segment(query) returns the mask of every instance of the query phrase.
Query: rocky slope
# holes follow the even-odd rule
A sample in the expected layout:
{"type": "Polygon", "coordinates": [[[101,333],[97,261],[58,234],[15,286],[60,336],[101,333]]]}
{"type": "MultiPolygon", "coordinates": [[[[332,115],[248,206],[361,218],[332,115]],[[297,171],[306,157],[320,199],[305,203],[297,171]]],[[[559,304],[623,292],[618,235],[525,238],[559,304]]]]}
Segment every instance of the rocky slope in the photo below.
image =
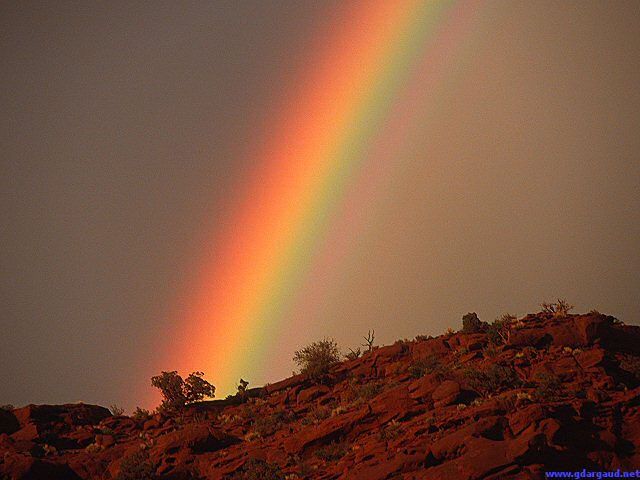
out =
{"type": "Polygon", "coordinates": [[[558,318],[552,314],[529,315],[508,325],[507,344],[493,345],[487,332],[467,334],[461,332],[378,347],[358,358],[338,364],[323,384],[314,384],[299,375],[249,392],[248,398],[206,402],[188,407],[182,414],[170,417],[158,414],[145,419],[111,415],[106,408],[90,405],[30,406],[0,413],[0,478],[93,479],[130,478],[197,479],[445,479],[544,478],[544,470],[634,470],[640,467],[640,327],[622,325],[613,318],[596,313],[558,318]]]}

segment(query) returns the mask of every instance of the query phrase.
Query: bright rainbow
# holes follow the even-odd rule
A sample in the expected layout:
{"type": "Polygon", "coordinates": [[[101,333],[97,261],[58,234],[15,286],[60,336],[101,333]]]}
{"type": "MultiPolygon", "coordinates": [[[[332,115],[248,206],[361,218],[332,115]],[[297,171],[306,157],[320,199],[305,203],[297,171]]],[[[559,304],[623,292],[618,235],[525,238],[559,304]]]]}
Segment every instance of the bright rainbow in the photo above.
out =
{"type": "Polygon", "coordinates": [[[264,362],[278,335],[284,335],[291,318],[303,318],[306,309],[321,307],[324,291],[313,288],[315,278],[329,273],[328,266],[344,261],[359,236],[366,231],[367,211],[384,196],[385,182],[402,169],[402,152],[410,148],[413,134],[428,115],[431,105],[453,67],[452,62],[470,30],[481,5],[474,1],[434,2],[419,0],[377,0],[351,3],[330,30],[330,36],[312,56],[306,69],[291,83],[298,88],[288,92],[286,105],[270,119],[269,144],[253,148],[252,157],[256,167],[234,203],[229,223],[212,236],[211,250],[202,254],[203,266],[174,313],[176,326],[169,339],[167,365],[182,372],[202,370],[217,387],[217,398],[234,391],[240,377],[263,381],[268,370],[264,362]]]}

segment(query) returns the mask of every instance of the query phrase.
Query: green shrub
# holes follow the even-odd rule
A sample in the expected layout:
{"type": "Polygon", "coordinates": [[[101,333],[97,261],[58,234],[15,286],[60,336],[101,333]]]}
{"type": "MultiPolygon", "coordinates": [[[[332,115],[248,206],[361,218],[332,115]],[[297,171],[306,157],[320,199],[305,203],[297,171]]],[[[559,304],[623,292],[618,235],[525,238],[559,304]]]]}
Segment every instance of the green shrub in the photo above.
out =
{"type": "Polygon", "coordinates": [[[468,334],[477,333],[481,331],[482,327],[482,323],[475,312],[471,312],[464,315],[462,319],[463,323],[463,327],[462,332],[468,334]]]}
{"type": "Polygon", "coordinates": [[[442,367],[439,356],[435,354],[431,354],[426,357],[415,360],[409,367],[408,370],[409,374],[414,378],[419,378],[427,374],[440,370],[442,367]]]}
{"type": "Polygon", "coordinates": [[[344,443],[340,443],[332,442],[331,444],[318,448],[314,453],[315,457],[321,460],[329,462],[336,461],[343,457],[347,453],[348,449],[347,445],[344,443]]]}
{"type": "Polygon", "coordinates": [[[199,401],[207,397],[214,397],[215,387],[207,381],[202,378],[204,374],[201,372],[192,372],[185,381],[176,371],[167,372],[163,371],[161,375],[152,377],[151,381],[152,385],[160,390],[164,398],[160,407],[161,410],[170,412],[183,407],[188,403],[199,401]]]}
{"type": "Polygon", "coordinates": [[[241,469],[230,476],[226,477],[229,480],[285,480],[285,477],[281,470],[277,465],[268,463],[264,461],[256,459],[250,459],[243,465],[241,469]]]}
{"type": "Polygon", "coordinates": [[[538,385],[534,393],[534,395],[537,401],[555,401],[560,400],[563,389],[562,383],[559,377],[553,373],[545,372],[541,372],[536,375],[535,379],[538,385]]]}
{"type": "Polygon", "coordinates": [[[113,416],[120,416],[124,414],[124,408],[114,404],[109,407],[109,409],[113,416]]]}
{"type": "Polygon", "coordinates": [[[288,412],[283,409],[278,409],[268,416],[258,416],[253,423],[253,431],[263,438],[272,435],[277,431],[281,429],[284,424],[287,424],[295,420],[295,416],[292,412],[288,412]]]}
{"type": "Polygon", "coordinates": [[[512,326],[518,318],[510,313],[505,313],[500,317],[496,318],[493,323],[488,326],[487,333],[489,341],[495,345],[506,344],[510,344],[511,330],[512,326]]]}
{"type": "Polygon", "coordinates": [[[149,411],[138,406],[133,413],[131,417],[135,420],[140,421],[148,420],[151,416],[151,414],[149,411]]]}
{"type": "Polygon", "coordinates": [[[346,360],[354,360],[358,359],[361,355],[361,350],[358,346],[355,350],[349,348],[349,352],[345,355],[346,360]]]}
{"type": "Polygon", "coordinates": [[[306,416],[302,419],[301,423],[304,425],[317,425],[328,418],[332,416],[332,411],[329,407],[320,406],[319,407],[311,409],[306,416]]]}
{"type": "Polygon", "coordinates": [[[405,431],[401,423],[396,421],[397,420],[393,420],[378,431],[377,438],[380,441],[388,441],[393,440],[401,436],[405,431]]]}
{"type": "Polygon", "coordinates": [[[318,380],[328,373],[331,368],[340,361],[340,353],[336,342],[332,339],[323,339],[323,340],[315,342],[294,353],[293,361],[301,368],[301,372],[311,379],[318,380]]]}
{"type": "Polygon", "coordinates": [[[346,393],[345,400],[350,402],[363,403],[372,399],[380,393],[384,387],[384,383],[372,382],[360,383],[354,379],[349,383],[345,393],[346,393]]]}
{"type": "Polygon", "coordinates": [[[470,387],[484,397],[486,397],[493,393],[497,393],[502,390],[517,388],[522,383],[514,369],[494,364],[483,370],[472,368],[466,369],[464,372],[465,379],[470,387]]]}
{"type": "Polygon", "coordinates": [[[150,459],[146,450],[140,450],[125,457],[124,457],[120,465],[121,470],[117,477],[117,480],[148,480],[154,478],[156,469],[150,459]]]}

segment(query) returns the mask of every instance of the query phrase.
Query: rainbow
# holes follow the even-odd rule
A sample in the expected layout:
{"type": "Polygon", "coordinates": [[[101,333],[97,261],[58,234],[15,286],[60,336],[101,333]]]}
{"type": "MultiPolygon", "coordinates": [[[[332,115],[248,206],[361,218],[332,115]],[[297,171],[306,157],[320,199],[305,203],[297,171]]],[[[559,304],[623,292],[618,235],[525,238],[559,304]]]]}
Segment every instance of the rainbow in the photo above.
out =
{"type": "Polygon", "coordinates": [[[307,309],[320,308],[327,292],[313,286],[332,270],[331,266],[345,262],[358,237],[365,233],[373,206],[382,200],[390,179],[402,172],[402,156],[413,142],[450,73],[482,5],[479,1],[372,0],[361,2],[346,2],[304,69],[292,81],[280,109],[269,116],[268,143],[249,148],[254,169],[239,190],[225,223],[209,234],[209,250],[200,254],[202,269],[191,279],[171,316],[174,327],[169,333],[165,366],[183,371],[202,370],[217,387],[217,397],[234,391],[240,377],[264,381],[268,369],[265,362],[278,336],[295,337],[289,327],[305,316],[307,309]]]}

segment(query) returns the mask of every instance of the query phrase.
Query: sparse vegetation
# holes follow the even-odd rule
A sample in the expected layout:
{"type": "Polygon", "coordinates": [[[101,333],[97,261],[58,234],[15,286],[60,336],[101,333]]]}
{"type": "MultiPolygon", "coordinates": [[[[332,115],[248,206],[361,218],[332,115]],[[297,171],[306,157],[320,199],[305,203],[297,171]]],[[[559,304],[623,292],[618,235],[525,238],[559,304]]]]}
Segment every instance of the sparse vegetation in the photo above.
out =
{"type": "Polygon", "coordinates": [[[315,342],[294,353],[293,361],[301,368],[301,372],[313,380],[319,380],[328,373],[331,368],[340,361],[340,353],[336,342],[332,339],[325,339],[315,342]]]}
{"type": "Polygon", "coordinates": [[[185,381],[176,371],[166,372],[162,371],[161,375],[152,377],[151,381],[152,385],[160,390],[164,398],[160,406],[161,410],[170,412],[182,408],[188,403],[199,401],[205,398],[214,396],[215,387],[207,381],[202,378],[204,374],[201,372],[192,372],[185,381]]]}
{"type": "Polygon", "coordinates": [[[492,324],[488,326],[487,334],[490,342],[495,345],[506,344],[510,344],[511,336],[511,330],[517,319],[516,316],[509,313],[505,313],[500,317],[496,318],[492,324]]]}
{"type": "Polygon", "coordinates": [[[332,410],[329,408],[323,406],[311,409],[307,415],[302,419],[301,423],[304,425],[317,425],[332,415],[332,410]]]}
{"type": "Polygon", "coordinates": [[[0,410],[11,411],[12,411],[15,409],[14,405],[10,404],[0,405],[0,410]]]}
{"type": "Polygon", "coordinates": [[[355,350],[349,348],[349,352],[345,355],[346,360],[353,360],[358,359],[361,355],[361,350],[358,346],[355,350]]]}
{"type": "Polygon", "coordinates": [[[109,409],[113,416],[121,416],[123,415],[125,411],[124,408],[114,404],[109,407],[109,409]]]}
{"type": "Polygon", "coordinates": [[[499,353],[497,349],[495,348],[495,344],[490,344],[488,345],[482,349],[482,353],[485,358],[489,358],[489,359],[497,357],[499,353]]]}
{"type": "Polygon", "coordinates": [[[257,417],[253,424],[253,428],[252,431],[258,434],[262,438],[272,435],[277,431],[281,429],[283,425],[287,424],[296,419],[293,412],[289,412],[283,409],[278,409],[270,415],[257,417]]]}
{"type": "Polygon", "coordinates": [[[543,313],[551,314],[557,318],[565,318],[574,307],[575,306],[570,304],[564,299],[557,298],[557,302],[547,303],[549,302],[544,302],[540,305],[543,313]]]}
{"type": "Polygon", "coordinates": [[[149,411],[138,406],[133,413],[131,417],[135,420],[140,421],[145,421],[151,418],[151,414],[149,411]]]}
{"type": "Polygon", "coordinates": [[[482,328],[482,323],[479,318],[475,312],[471,312],[464,315],[462,319],[463,325],[462,332],[467,334],[471,334],[480,332],[482,328]]]}
{"type": "Polygon", "coordinates": [[[633,356],[626,356],[621,360],[619,364],[620,368],[631,374],[638,381],[640,381],[640,358],[633,356]]]}
{"type": "Polygon", "coordinates": [[[385,386],[379,382],[371,382],[361,383],[354,379],[349,384],[346,392],[346,396],[345,400],[358,404],[369,401],[380,393],[385,386]]]}
{"type": "Polygon", "coordinates": [[[341,458],[347,453],[348,449],[347,445],[343,442],[333,442],[330,444],[319,448],[314,452],[314,456],[319,459],[324,461],[331,462],[337,461],[341,458]]]}
{"type": "Polygon", "coordinates": [[[534,396],[537,401],[556,401],[560,399],[563,388],[560,378],[555,374],[547,372],[542,372],[537,374],[535,378],[538,384],[538,385],[534,393],[534,396]]]}
{"type": "Polygon", "coordinates": [[[146,450],[140,450],[125,457],[124,457],[120,465],[121,470],[117,477],[117,480],[148,480],[154,478],[156,469],[150,459],[146,450]]]}
{"type": "Polygon", "coordinates": [[[394,419],[386,425],[378,432],[377,437],[378,441],[390,441],[395,439],[399,437],[404,433],[404,429],[402,426],[402,424],[394,419]]]}
{"type": "Polygon", "coordinates": [[[482,396],[487,397],[493,394],[498,393],[503,390],[516,388],[522,383],[514,370],[510,368],[494,364],[485,369],[469,368],[464,370],[464,377],[470,388],[471,388],[482,396]]]}
{"type": "Polygon", "coordinates": [[[416,360],[409,366],[408,371],[410,375],[414,378],[419,378],[427,374],[436,371],[442,367],[439,356],[435,354],[431,354],[423,358],[420,358],[416,360]]]}
{"type": "Polygon", "coordinates": [[[229,477],[228,480],[285,480],[285,477],[278,465],[269,463],[262,460],[254,459],[250,459],[243,465],[241,469],[229,477]]]}

